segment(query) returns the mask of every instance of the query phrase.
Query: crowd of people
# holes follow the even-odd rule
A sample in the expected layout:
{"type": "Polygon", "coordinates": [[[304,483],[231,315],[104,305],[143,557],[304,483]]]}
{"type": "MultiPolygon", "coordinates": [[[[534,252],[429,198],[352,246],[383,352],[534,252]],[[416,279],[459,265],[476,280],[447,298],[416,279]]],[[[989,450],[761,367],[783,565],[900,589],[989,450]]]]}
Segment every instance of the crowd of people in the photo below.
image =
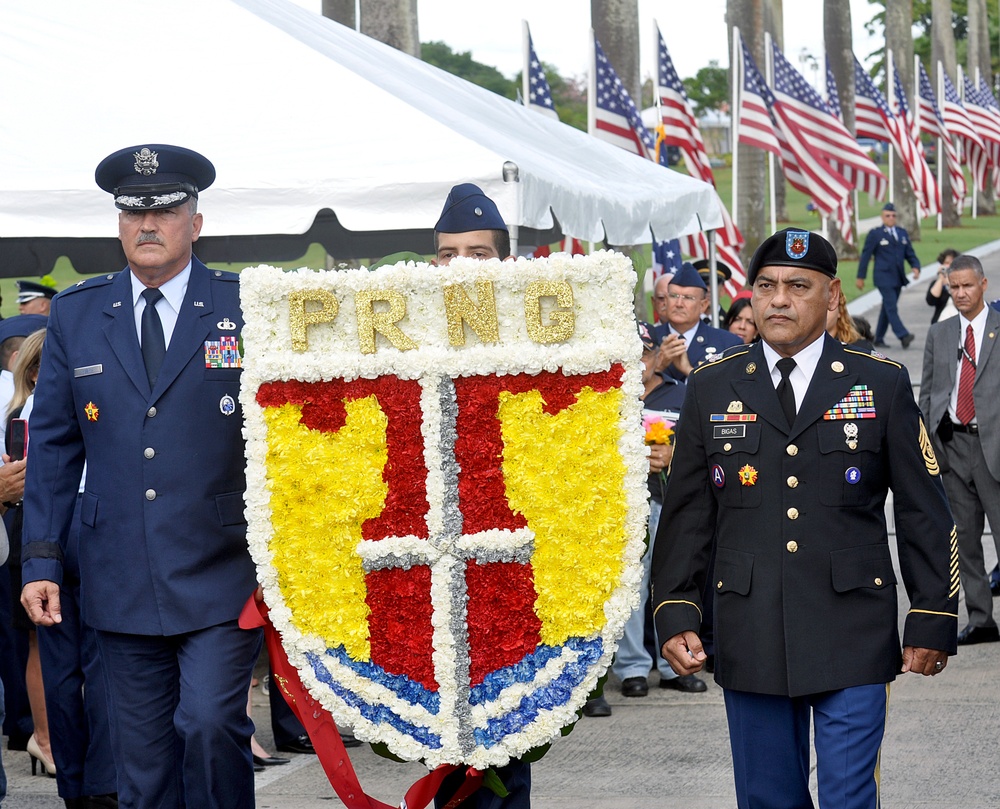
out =
{"type": "MultiPolygon", "coordinates": [[[[907,236],[889,205],[861,255],[859,285],[872,258],[884,308],[877,328],[849,315],[832,246],[818,234],[786,229],[762,242],[748,265],[749,288],[733,297],[718,329],[708,323],[710,274],[725,282],[730,268],[697,261],[655,282],[653,323],[641,323],[643,405],[663,429],[648,431],[650,516],[640,605],[629,621],[612,669],[626,698],[646,698],[654,667],[661,687],[695,695],[708,691],[699,671],[712,673],[725,692],[739,807],[809,806],[809,722],[814,720],[821,803],[876,806],[878,760],[890,681],[901,671],[936,676],[959,644],[999,641],[981,543],[984,515],[1000,521],[1000,436],[979,432],[976,411],[989,418],[1000,376],[988,362],[1000,314],[984,304],[986,281],[978,260],[947,250],[926,300],[935,310],[917,409],[906,368],[879,353],[890,325],[905,349],[914,339],[896,311],[904,259],[920,271],[907,236]],[[912,601],[901,639],[897,630],[896,583],[881,509],[892,488],[903,580],[912,601]],[[969,626],[957,633],[958,565],[969,608],[969,626]],[[830,765],[849,745],[857,755],[851,768],[830,765]]],[[[286,763],[256,743],[247,695],[261,648],[261,631],[241,628],[237,616],[258,587],[245,541],[243,444],[238,368],[205,369],[205,345],[243,327],[236,275],[206,268],[192,252],[203,225],[197,199],[216,177],[209,159],[182,147],[151,143],[116,151],[97,166],[96,183],[113,196],[127,269],[86,280],[57,296],[50,286],[21,282],[21,314],[0,322],[0,407],[5,425],[0,486],[11,557],[0,580],[0,710],[10,749],[27,749],[33,772],[55,776],[66,807],[253,807],[255,769],[286,763]],[[29,415],[31,462],[24,460],[29,415]]],[[[435,260],[510,258],[510,236],[496,205],[473,184],[454,186],[435,229],[435,260]]],[[[481,788],[461,803],[470,809],[529,808],[531,765],[516,759],[498,771],[507,795],[481,788]]],[[[271,711],[278,751],[313,753],[309,738],[272,685],[271,711]]],[[[441,785],[436,804],[450,806],[466,775],[460,771],[441,785]]],[[[590,717],[610,716],[608,701],[596,693],[583,710],[590,717]]]]}

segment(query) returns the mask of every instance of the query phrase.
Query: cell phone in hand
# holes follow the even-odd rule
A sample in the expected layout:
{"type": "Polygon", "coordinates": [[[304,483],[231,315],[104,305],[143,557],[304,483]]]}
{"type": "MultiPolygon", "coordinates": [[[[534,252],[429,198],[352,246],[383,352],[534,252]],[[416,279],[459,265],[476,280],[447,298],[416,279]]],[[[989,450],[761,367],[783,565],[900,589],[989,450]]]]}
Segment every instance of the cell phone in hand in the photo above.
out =
{"type": "Polygon", "coordinates": [[[10,421],[10,443],[8,447],[8,454],[12,461],[17,461],[25,458],[28,439],[28,423],[26,419],[17,418],[10,421]]]}

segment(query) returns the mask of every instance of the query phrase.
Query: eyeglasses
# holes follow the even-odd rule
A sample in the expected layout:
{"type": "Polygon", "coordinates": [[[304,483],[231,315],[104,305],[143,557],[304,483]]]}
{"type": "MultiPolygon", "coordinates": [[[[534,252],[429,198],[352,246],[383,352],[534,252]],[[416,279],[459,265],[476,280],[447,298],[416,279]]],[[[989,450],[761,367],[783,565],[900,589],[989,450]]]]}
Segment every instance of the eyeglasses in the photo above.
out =
{"type": "Polygon", "coordinates": [[[673,293],[669,293],[668,297],[673,300],[682,300],[693,303],[698,302],[704,299],[696,296],[689,295],[685,295],[673,293]]]}

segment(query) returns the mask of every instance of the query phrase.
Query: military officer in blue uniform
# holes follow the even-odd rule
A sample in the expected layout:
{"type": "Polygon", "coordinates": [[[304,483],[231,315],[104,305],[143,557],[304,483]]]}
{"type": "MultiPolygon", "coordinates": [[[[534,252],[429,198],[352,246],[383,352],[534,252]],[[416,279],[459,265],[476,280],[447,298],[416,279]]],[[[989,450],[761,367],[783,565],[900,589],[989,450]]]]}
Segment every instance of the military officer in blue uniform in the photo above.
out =
{"type": "Polygon", "coordinates": [[[874,284],[881,294],[883,302],[876,328],[874,346],[887,347],[884,338],[890,325],[905,350],[912,342],[914,337],[902,322],[898,312],[898,301],[902,288],[909,283],[906,276],[905,262],[912,267],[914,280],[919,277],[921,266],[906,230],[896,225],[896,211],[893,203],[886,203],[881,213],[882,225],[871,230],[868,234],[860,257],[856,283],[858,289],[863,289],[869,263],[874,258],[874,284]]]}
{"type": "Polygon", "coordinates": [[[110,154],[96,169],[97,185],[113,194],[119,213],[119,236],[129,265],[123,270],[81,282],[54,298],[31,421],[31,456],[26,487],[22,602],[33,621],[45,627],[59,622],[63,565],[58,538],[67,534],[85,460],[88,472],[80,504],[79,563],[83,620],[96,629],[108,685],[121,807],[236,809],[255,806],[246,695],[261,642],[260,630],[240,630],[236,619],[256,587],[255,571],[246,546],[243,496],[245,485],[238,342],[242,324],[237,275],[209,270],[191,252],[203,226],[196,200],[215,178],[215,167],[199,153],[171,145],[144,144],[110,154]]]}
{"type": "Polygon", "coordinates": [[[840,304],[833,246],[813,232],[786,230],[769,237],[757,250],[748,268],[754,314],[762,342],[734,349],[692,373],[677,433],[673,465],[655,543],[652,571],[655,622],[664,655],[676,672],[699,671],[706,657],[698,632],[706,583],[715,595],[715,680],[724,689],[739,809],[800,809],[813,806],[809,788],[811,722],[814,728],[820,806],[873,809],[879,805],[879,755],[886,715],[889,683],[902,671],[935,676],[956,650],[958,594],[957,539],[936,459],[904,366],[839,343],[825,333],[826,314],[840,304]],[[883,504],[892,488],[899,562],[909,602],[900,649],[895,574],[887,535],[883,504]],[[707,581],[712,553],[715,574],[707,581]]]}
{"type": "Polygon", "coordinates": [[[724,330],[712,327],[701,319],[711,305],[706,282],[692,264],[684,263],[671,279],[668,286],[667,320],[654,328],[654,336],[660,343],[660,350],[658,370],[665,375],[683,383],[693,369],[721,355],[725,349],[742,343],[740,338],[724,330]]]}

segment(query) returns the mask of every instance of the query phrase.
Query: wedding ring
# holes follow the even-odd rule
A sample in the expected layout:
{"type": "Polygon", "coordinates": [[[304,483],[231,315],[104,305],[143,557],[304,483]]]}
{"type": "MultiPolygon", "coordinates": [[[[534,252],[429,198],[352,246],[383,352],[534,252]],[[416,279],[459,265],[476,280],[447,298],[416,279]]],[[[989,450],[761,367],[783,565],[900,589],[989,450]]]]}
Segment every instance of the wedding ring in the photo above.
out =
{"type": "Polygon", "coordinates": [[[935,670],[939,671],[943,669],[943,662],[939,661],[934,664],[934,666],[935,670]]]}

